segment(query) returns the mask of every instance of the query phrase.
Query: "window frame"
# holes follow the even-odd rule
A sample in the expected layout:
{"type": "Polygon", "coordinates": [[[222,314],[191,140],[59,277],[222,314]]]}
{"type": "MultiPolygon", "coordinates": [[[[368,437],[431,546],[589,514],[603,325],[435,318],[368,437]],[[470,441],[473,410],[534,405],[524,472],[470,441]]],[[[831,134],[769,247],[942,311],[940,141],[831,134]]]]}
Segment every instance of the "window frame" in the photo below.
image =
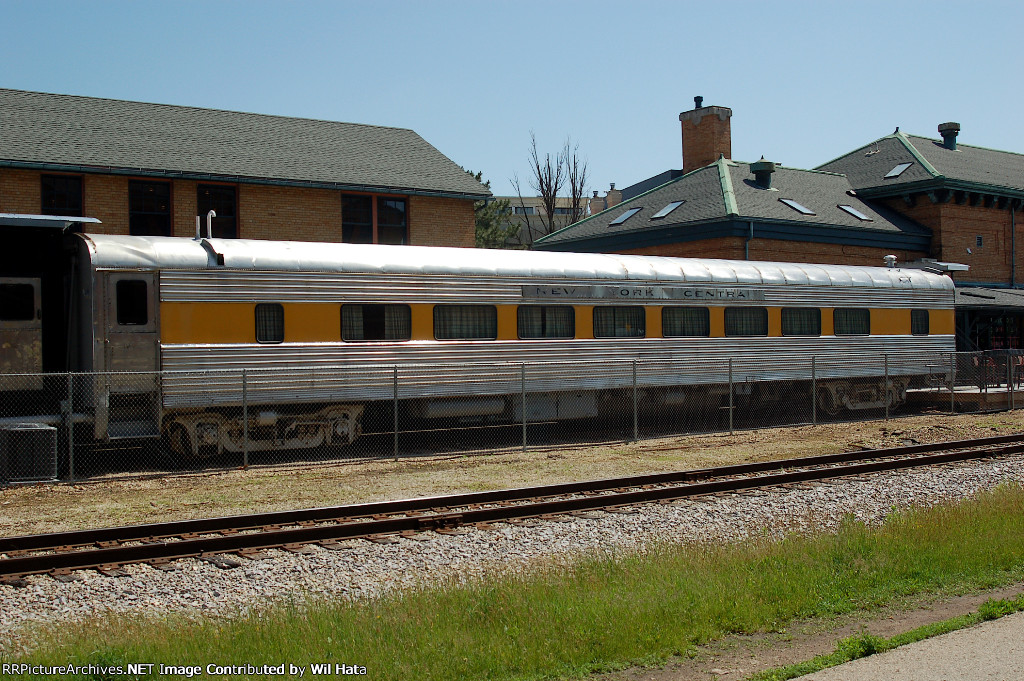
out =
{"type": "Polygon", "coordinates": [[[768,307],[758,306],[730,306],[724,308],[724,335],[727,337],[767,337],[769,334],[768,307]],[[730,317],[738,314],[751,312],[761,312],[760,316],[763,323],[763,333],[730,333],[730,324],[735,324],[740,320],[731,320],[730,317]]]}
{"type": "Polygon", "coordinates": [[[84,177],[80,175],[41,173],[40,178],[40,213],[44,215],[84,217],[84,177]],[[70,209],[63,208],[58,205],[60,202],[52,200],[62,196],[63,191],[64,205],[68,204],[67,197],[67,187],[59,188],[55,186],[47,187],[48,182],[52,185],[72,183],[76,183],[77,205],[70,209]],[[47,206],[48,192],[51,199],[51,207],[47,206]]]}
{"type": "Polygon", "coordinates": [[[435,340],[444,341],[478,341],[497,340],[498,333],[497,322],[497,306],[488,304],[449,304],[435,304],[433,307],[433,335],[435,340]],[[439,311],[454,308],[476,308],[489,310],[490,319],[484,322],[489,326],[493,325],[493,335],[481,336],[443,336],[438,335],[439,323],[438,315],[439,311]]]}
{"type": "Polygon", "coordinates": [[[130,179],[128,184],[129,224],[129,234],[145,236],[173,236],[173,187],[171,182],[140,179],[130,179]],[[166,211],[155,211],[133,208],[133,190],[147,185],[166,188],[166,211]],[[148,232],[133,228],[133,223],[136,217],[143,218],[149,218],[158,217],[166,219],[166,229],[159,234],[148,232]]]}
{"type": "Polygon", "coordinates": [[[390,342],[403,342],[411,340],[411,306],[407,304],[395,303],[347,303],[340,306],[340,327],[339,331],[341,340],[347,343],[390,342]],[[366,307],[377,307],[382,308],[384,323],[384,338],[365,338],[366,320],[366,307]],[[405,312],[405,329],[407,333],[404,337],[392,338],[387,338],[387,308],[397,309],[402,308],[405,312]],[[363,308],[362,313],[363,338],[345,338],[345,320],[346,308],[357,308],[363,308]]]}
{"type": "MultiPolygon", "coordinates": [[[[254,321],[256,342],[259,344],[282,344],[285,340],[285,312],[282,303],[257,303],[254,309],[254,321]],[[273,310],[279,311],[280,323],[279,330],[279,334],[275,333],[273,337],[267,338],[261,338],[261,322],[260,315],[261,311],[268,311],[273,310]]],[[[263,322],[277,322],[273,319],[264,319],[263,322]]],[[[279,329],[271,329],[276,331],[279,329]]]]}
{"type": "Polygon", "coordinates": [[[517,325],[517,337],[521,340],[568,340],[576,338],[575,313],[575,308],[571,305],[518,305],[516,317],[517,325]],[[523,320],[522,313],[526,310],[532,310],[540,308],[542,316],[541,324],[542,329],[547,326],[547,311],[551,309],[560,310],[568,310],[570,316],[569,321],[569,335],[549,335],[527,336],[523,336],[523,320]]]}
{"type": "Polygon", "coordinates": [[[238,224],[238,214],[239,196],[238,185],[219,183],[202,183],[196,185],[196,212],[200,218],[201,232],[205,237],[206,231],[206,216],[209,210],[214,210],[217,214],[212,220],[212,238],[236,239],[240,237],[240,232],[238,224]],[[217,210],[219,206],[227,204],[212,198],[204,204],[203,198],[203,190],[215,193],[221,193],[230,190],[232,194],[231,215],[225,215],[223,210],[217,210]],[[231,233],[225,235],[226,230],[231,233]]]}
{"type": "Polygon", "coordinates": [[[691,306],[662,306],[662,336],[666,338],[701,338],[710,337],[710,309],[707,307],[691,306]],[[670,326],[667,313],[678,310],[679,311],[685,310],[703,311],[704,334],[669,334],[668,330],[670,326]]]}
{"type": "MultiPolygon", "coordinates": [[[[814,307],[783,307],[781,310],[781,335],[785,337],[820,337],[822,334],[821,309],[814,307]],[[787,332],[787,318],[798,312],[812,312],[816,313],[816,332],[810,333],[801,333],[787,332]]],[[[792,323],[793,319],[788,321],[792,323]]]]}
{"type": "Polygon", "coordinates": [[[859,308],[833,308],[833,327],[834,335],[839,336],[871,336],[871,308],[857,307],[859,308]],[[840,332],[839,324],[837,317],[837,313],[842,312],[852,312],[854,311],[861,311],[866,313],[867,329],[865,332],[855,331],[851,332],[847,331],[840,332]]]}
{"type": "Polygon", "coordinates": [[[605,306],[594,306],[592,317],[594,338],[646,338],[646,307],[639,305],[605,305],[605,306]],[[621,335],[617,333],[610,335],[599,335],[598,330],[603,322],[599,322],[598,316],[610,313],[613,315],[613,326],[616,331],[619,329],[618,322],[616,318],[618,312],[628,311],[632,314],[639,310],[639,323],[638,327],[639,333],[635,333],[626,335],[621,335]]]}
{"type": "Polygon", "coordinates": [[[402,245],[410,244],[410,203],[408,195],[363,193],[355,192],[342,192],[340,196],[341,210],[341,235],[342,243],[402,245]],[[369,210],[368,221],[363,220],[355,221],[345,218],[353,211],[353,206],[346,207],[346,203],[363,202],[367,202],[369,210]],[[391,223],[381,219],[389,213],[386,204],[390,202],[401,203],[402,207],[399,211],[403,217],[403,221],[391,223]],[[397,241],[392,239],[382,240],[382,233],[401,229],[402,237],[397,241]],[[358,233],[361,238],[353,239],[353,233],[358,233]]]}
{"type": "Polygon", "coordinates": [[[930,335],[930,314],[928,309],[911,309],[911,335],[918,336],[926,336],[930,335]],[[924,331],[919,330],[919,325],[923,323],[924,331]],[[923,314],[923,321],[921,318],[923,314]]]}

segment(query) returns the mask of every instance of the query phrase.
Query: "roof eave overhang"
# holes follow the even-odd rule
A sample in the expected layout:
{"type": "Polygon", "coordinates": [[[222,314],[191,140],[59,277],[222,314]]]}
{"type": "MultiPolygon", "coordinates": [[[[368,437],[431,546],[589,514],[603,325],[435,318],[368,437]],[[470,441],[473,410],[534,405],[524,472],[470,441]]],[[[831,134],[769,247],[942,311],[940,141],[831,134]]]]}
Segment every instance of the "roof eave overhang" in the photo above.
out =
{"type": "Polygon", "coordinates": [[[615,234],[554,242],[536,243],[541,250],[574,251],[583,247],[589,251],[603,251],[626,248],[634,249],[676,243],[685,243],[717,238],[738,237],[748,238],[750,234],[750,222],[754,223],[755,238],[874,247],[928,252],[932,235],[924,231],[915,234],[884,232],[874,230],[790,222],[734,218],[736,219],[668,225],[652,230],[622,232],[615,234]]]}
{"type": "Polygon", "coordinates": [[[907,183],[858,188],[856,192],[858,197],[864,199],[901,197],[906,195],[943,189],[951,191],[961,191],[1020,199],[1024,199],[1024,189],[1020,189],[942,177],[907,183]]]}
{"type": "Polygon", "coordinates": [[[477,194],[472,193],[393,186],[365,185],[337,182],[329,182],[295,179],[250,177],[158,169],[111,167],[68,164],[46,163],[10,160],[0,160],[0,167],[30,170],[90,174],[99,174],[204,181],[214,182],[311,188],[380,194],[396,194],[443,198],[451,198],[475,201],[483,200],[493,195],[489,192],[477,194]]]}

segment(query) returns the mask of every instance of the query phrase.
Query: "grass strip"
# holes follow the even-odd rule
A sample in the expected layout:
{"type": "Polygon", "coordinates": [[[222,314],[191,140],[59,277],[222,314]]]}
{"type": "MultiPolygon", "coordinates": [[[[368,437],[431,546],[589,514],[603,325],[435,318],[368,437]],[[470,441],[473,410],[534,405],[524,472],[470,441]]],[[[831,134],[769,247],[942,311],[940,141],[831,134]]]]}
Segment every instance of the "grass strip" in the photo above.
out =
{"type": "Polygon", "coordinates": [[[889,638],[878,637],[864,631],[838,641],[834,652],[814,657],[810,660],[758,673],[748,677],[746,681],[785,681],[864,657],[888,651],[898,647],[968,627],[1024,610],[1024,593],[1013,599],[987,599],[976,612],[929,624],[889,638]]]}
{"type": "MultiPolygon", "coordinates": [[[[796,619],[823,618],[881,606],[903,597],[927,593],[945,595],[998,587],[1024,578],[1024,490],[1010,484],[961,503],[895,512],[883,525],[872,528],[848,518],[836,532],[812,536],[793,535],[781,541],[754,539],[734,545],[659,546],[644,553],[594,558],[525,574],[503,574],[468,584],[450,583],[411,590],[364,602],[301,602],[237,616],[192,620],[179,616],[155,619],[115,615],[36,631],[34,652],[2,663],[123,665],[134,662],[174,665],[278,665],[345,664],[366,667],[367,678],[441,680],[470,679],[537,679],[572,677],[639,664],[655,664],[723,636],[781,630],[796,619]]],[[[95,679],[108,677],[85,674],[65,678],[95,679]]]]}

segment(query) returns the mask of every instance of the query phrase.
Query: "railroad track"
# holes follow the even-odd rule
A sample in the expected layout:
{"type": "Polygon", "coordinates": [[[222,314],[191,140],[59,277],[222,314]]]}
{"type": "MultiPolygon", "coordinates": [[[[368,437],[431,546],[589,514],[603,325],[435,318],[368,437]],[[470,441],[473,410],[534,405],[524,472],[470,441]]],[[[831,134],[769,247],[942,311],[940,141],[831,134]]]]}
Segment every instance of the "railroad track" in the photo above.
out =
{"type": "Polygon", "coordinates": [[[240,565],[238,557],[263,558],[269,548],[305,552],[311,544],[339,550],[344,539],[413,535],[426,531],[452,531],[461,526],[485,526],[489,524],[621,508],[644,503],[665,502],[688,497],[855,476],[884,471],[957,462],[1024,452],[1024,434],[845,453],[677,472],[383,502],[56,533],[0,538],[0,583],[20,584],[27,575],[48,573],[58,579],[69,579],[75,570],[95,569],[112,576],[123,574],[122,566],[144,562],[161,569],[173,569],[172,561],[194,556],[225,568],[240,565]]]}

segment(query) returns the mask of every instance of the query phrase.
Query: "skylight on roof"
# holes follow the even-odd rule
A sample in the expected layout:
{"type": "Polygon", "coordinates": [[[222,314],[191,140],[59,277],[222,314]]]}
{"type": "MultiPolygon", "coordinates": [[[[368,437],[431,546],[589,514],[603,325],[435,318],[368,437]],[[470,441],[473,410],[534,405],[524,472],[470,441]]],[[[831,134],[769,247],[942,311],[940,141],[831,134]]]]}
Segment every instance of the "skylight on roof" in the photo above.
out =
{"type": "Polygon", "coordinates": [[[815,212],[805,207],[794,200],[783,198],[778,199],[783,203],[804,215],[815,215],[815,212]]]}
{"type": "Polygon", "coordinates": [[[838,207],[847,213],[863,221],[873,221],[872,219],[860,211],[856,209],[849,205],[838,205],[838,207]]]}
{"type": "Polygon", "coordinates": [[[674,210],[684,203],[685,203],[685,200],[682,200],[669,203],[663,208],[653,215],[652,214],[651,220],[660,219],[665,217],[674,210]]]}
{"type": "Polygon", "coordinates": [[[906,162],[897,165],[885,175],[883,179],[895,178],[899,176],[906,170],[913,165],[913,162],[906,162]]]}
{"type": "Polygon", "coordinates": [[[640,212],[641,208],[630,208],[609,223],[609,226],[613,226],[622,224],[631,217],[637,213],[640,212]]]}

